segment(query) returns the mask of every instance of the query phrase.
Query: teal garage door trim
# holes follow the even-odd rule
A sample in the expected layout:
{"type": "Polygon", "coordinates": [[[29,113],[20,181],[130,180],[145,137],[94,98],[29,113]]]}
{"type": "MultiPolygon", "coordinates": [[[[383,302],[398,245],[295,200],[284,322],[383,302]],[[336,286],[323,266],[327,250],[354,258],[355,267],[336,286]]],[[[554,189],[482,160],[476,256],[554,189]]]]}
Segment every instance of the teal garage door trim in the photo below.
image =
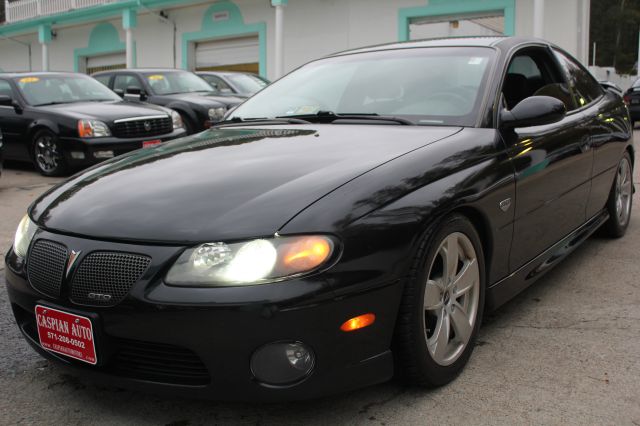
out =
{"type": "Polygon", "coordinates": [[[504,15],[504,34],[510,36],[515,34],[515,0],[429,0],[429,4],[424,6],[405,8],[399,9],[398,16],[398,37],[399,41],[408,41],[410,37],[409,27],[412,20],[418,18],[474,14],[472,13],[501,11],[504,15]]]}
{"type": "Polygon", "coordinates": [[[227,0],[223,0],[214,4],[208,8],[204,14],[200,31],[182,34],[182,69],[193,69],[195,61],[195,46],[197,42],[220,40],[257,35],[259,46],[259,74],[266,78],[266,24],[262,22],[251,24],[245,24],[242,14],[238,6],[232,2],[227,0]]]}

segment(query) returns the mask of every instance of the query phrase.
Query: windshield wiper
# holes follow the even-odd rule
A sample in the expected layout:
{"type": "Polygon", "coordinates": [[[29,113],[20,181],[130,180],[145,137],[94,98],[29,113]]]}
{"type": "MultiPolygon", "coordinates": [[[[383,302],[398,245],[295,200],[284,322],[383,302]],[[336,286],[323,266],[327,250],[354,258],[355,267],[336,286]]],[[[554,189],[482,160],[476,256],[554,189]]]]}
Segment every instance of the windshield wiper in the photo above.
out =
{"type": "Polygon", "coordinates": [[[314,114],[305,114],[281,116],[277,117],[278,119],[293,118],[309,120],[316,120],[321,123],[332,123],[338,120],[346,120],[363,121],[363,120],[392,122],[404,125],[415,125],[415,123],[409,120],[400,117],[392,116],[380,115],[376,113],[339,113],[337,114],[331,111],[320,111],[314,114]]]}
{"type": "Polygon", "coordinates": [[[256,124],[262,125],[269,124],[311,124],[311,122],[306,120],[294,117],[290,118],[288,117],[266,118],[247,118],[233,117],[233,118],[215,123],[211,126],[215,128],[220,127],[244,126],[256,124]]]}
{"type": "Polygon", "coordinates": [[[79,102],[80,101],[54,101],[50,102],[38,104],[32,105],[36,107],[42,106],[46,106],[63,104],[67,104],[79,102]]]}

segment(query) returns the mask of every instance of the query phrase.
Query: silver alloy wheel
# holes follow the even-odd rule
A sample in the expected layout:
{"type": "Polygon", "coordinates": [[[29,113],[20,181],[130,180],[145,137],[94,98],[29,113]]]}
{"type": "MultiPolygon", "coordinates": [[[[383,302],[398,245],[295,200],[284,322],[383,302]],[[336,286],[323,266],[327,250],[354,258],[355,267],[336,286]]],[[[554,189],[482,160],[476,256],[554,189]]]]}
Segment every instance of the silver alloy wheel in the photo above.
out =
{"type": "Polygon", "coordinates": [[[617,216],[619,225],[622,227],[626,226],[630,216],[633,186],[631,171],[631,166],[627,158],[623,157],[618,169],[616,177],[615,208],[615,212],[617,216]]]}
{"type": "Polygon", "coordinates": [[[449,235],[442,241],[430,266],[424,296],[424,329],[428,350],[431,356],[436,363],[443,366],[451,365],[460,357],[470,340],[475,324],[478,312],[480,285],[480,276],[477,256],[473,245],[468,237],[464,233],[456,232],[449,235]]]}
{"type": "Polygon", "coordinates": [[[51,172],[58,168],[59,163],[61,156],[58,150],[57,145],[53,139],[53,137],[45,134],[41,136],[36,140],[34,150],[35,158],[39,168],[45,172],[51,172]]]}

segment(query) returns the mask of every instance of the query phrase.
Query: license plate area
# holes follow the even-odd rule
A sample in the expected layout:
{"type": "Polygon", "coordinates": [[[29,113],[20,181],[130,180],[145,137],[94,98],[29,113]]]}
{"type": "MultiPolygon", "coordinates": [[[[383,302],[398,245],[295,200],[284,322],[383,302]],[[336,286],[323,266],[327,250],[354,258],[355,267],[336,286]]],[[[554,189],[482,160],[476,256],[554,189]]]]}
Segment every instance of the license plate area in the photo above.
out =
{"type": "Polygon", "coordinates": [[[161,144],[163,142],[159,139],[155,140],[143,141],[143,148],[148,148],[156,146],[161,144]]]}
{"type": "Polygon", "coordinates": [[[93,365],[97,364],[96,347],[95,343],[93,325],[90,318],[42,305],[36,305],[35,310],[37,330],[40,344],[43,349],[59,354],[93,365]]]}

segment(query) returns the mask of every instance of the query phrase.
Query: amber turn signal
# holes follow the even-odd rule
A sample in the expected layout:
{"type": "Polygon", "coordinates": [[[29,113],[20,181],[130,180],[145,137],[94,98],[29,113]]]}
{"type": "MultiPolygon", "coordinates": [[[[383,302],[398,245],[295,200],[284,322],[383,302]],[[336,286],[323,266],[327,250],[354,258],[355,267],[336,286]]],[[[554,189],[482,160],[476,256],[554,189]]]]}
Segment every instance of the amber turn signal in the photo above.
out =
{"type": "Polygon", "coordinates": [[[325,262],[332,252],[332,246],[329,238],[318,236],[310,236],[302,238],[287,246],[282,258],[282,262],[287,269],[299,271],[305,271],[313,269],[325,262]]]}
{"type": "Polygon", "coordinates": [[[347,332],[353,331],[372,325],[375,321],[375,314],[371,313],[367,313],[350,319],[344,322],[340,328],[342,331],[347,332]]]}
{"type": "Polygon", "coordinates": [[[83,120],[79,120],[77,124],[79,136],[82,138],[91,137],[93,137],[93,129],[91,125],[88,121],[83,120]]]}

